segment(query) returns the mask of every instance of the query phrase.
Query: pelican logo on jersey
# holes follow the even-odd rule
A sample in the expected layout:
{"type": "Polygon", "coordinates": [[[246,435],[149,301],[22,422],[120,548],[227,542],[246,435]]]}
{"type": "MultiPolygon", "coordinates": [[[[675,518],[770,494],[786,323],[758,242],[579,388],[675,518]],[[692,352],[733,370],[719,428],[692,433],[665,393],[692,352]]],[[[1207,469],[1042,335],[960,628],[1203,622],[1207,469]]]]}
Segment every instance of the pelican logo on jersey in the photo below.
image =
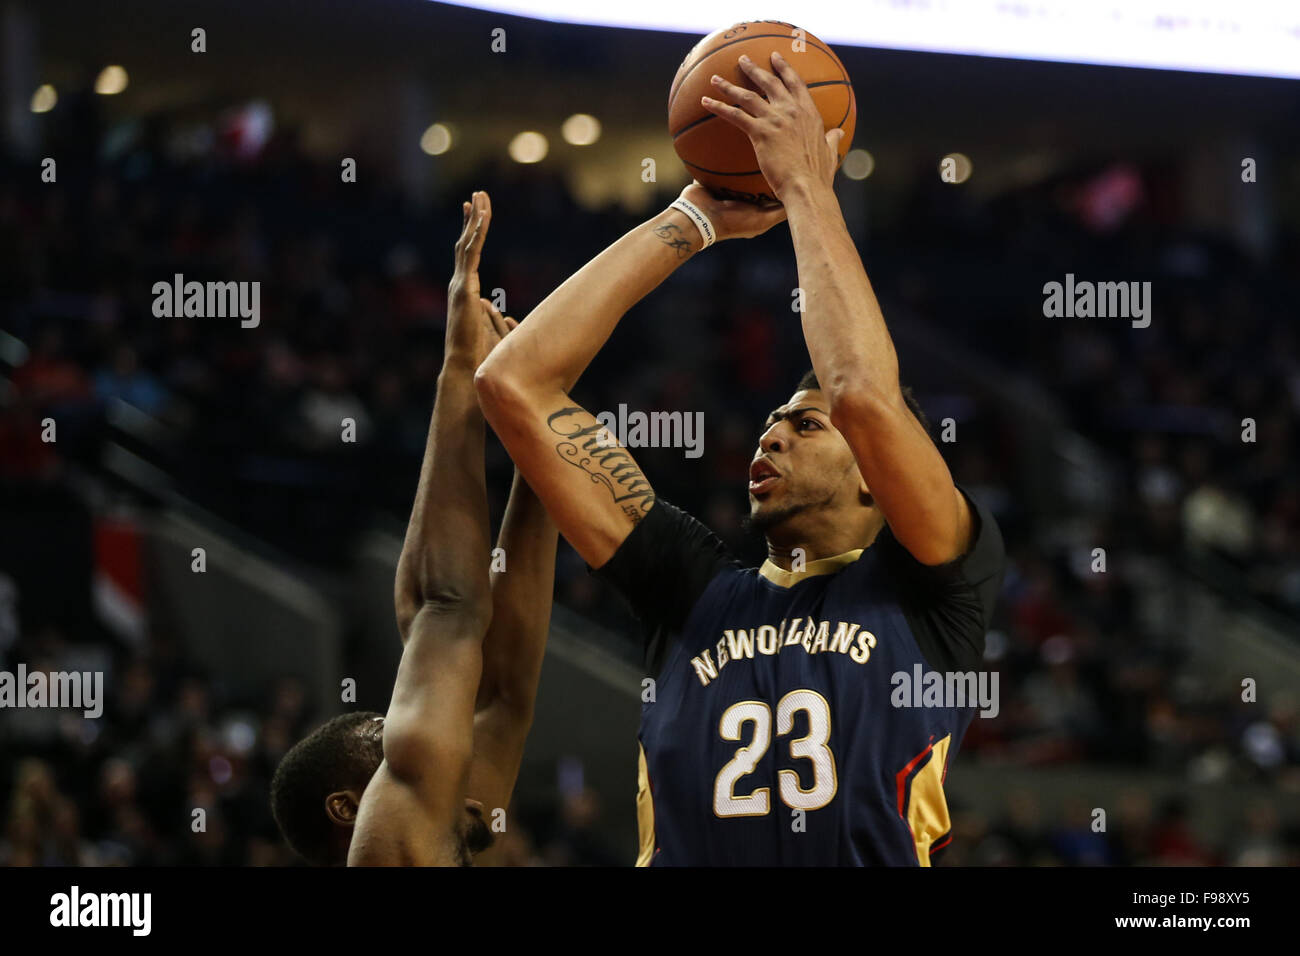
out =
{"type": "Polygon", "coordinates": [[[707,686],[730,661],[755,659],[755,655],[776,656],[784,649],[799,647],[807,654],[830,653],[846,654],[858,664],[866,664],[877,641],[874,634],[861,628],[857,622],[835,621],[835,631],[831,631],[832,621],[797,618],[782,620],[779,627],[768,624],[748,629],[726,629],[714,648],[709,648],[691,659],[691,664],[702,686],[707,686]]]}

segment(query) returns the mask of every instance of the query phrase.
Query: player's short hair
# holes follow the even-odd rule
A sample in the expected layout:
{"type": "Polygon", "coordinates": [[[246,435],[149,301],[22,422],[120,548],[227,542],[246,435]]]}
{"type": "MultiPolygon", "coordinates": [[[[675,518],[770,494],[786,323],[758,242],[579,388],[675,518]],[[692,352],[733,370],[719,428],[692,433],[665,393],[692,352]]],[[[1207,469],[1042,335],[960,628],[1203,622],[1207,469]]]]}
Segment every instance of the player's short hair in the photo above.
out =
{"type": "Polygon", "coordinates": [[[326,814],[325,805],[328,794],[347,789],[363,791],[383,760],[383,724],[376,712],[355,712],[336,717],[328,721],[298,743],[284,755],[271,782],[271,808],[275,821],[292,849],[310,862],[319,865],[334,865],[345,861],[333,858],[335,825],[326,814]]]}
{"type": "MultiPolygon", "coordinates": [[[[930,422],[915,397],[910,387],[903,385],[900,389],[906,404],[928,434],[930,434],[930,422]]],[[[810,369],[803,375],[796,387],[796,391],[821,388],[820,384],[814,370],[810,369]]]]}

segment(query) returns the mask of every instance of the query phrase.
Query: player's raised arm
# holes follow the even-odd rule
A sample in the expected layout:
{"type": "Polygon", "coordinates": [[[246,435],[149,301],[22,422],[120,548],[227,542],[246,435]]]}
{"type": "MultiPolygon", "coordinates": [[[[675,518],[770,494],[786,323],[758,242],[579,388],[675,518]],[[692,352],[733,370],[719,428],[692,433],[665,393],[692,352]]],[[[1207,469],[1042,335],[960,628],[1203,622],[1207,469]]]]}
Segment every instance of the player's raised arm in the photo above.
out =
{"type": "Polygon", "coordinates": [[[740,66],[764,93],[762,97],[719,78],[713,84],[723,102],[709,98],[704,106],[747,133],[753,144],[763,173],[786,208],[796,255],[804,305],[803,329],[813,368],[830,404],[830,419],[852,448],[861,473],[895,537],[920,562],[934,566],[960,557],[969,545],[972,522],[968,503],[956,488],[941,454],[907,406],[900,387],[897,357],[882,314],[831,186],[837,164],[840,129],[828,132],[804,82],[779,54],[772,54],[772,72],[742,58],[740,66]]]}
{"type": "Polygon", "coordinates": [[[349,855],[349,864],[424,864],[457,862],[457,833],[472,754],[474,704],[481,673],[482,640],[491,616],[491,596],[487,562],[490,544],[484,470],[484,423],[473,387],[473,373],[481,357],[490,319],[481,308],[477,268],[491,213],[487,195],[478,192],[464,210],[463,232],[456,246],[456,267],[449,291],[445,351],[418,487],[396,576],[395,601],[399,631],[405,643],[384,728],[384,760],[367,787],[358,812],[349,855]]]}
{"type": "Polygon", "coordinates": [[[467,792],[483,803],[487,814],[508,806],[522,760],[526,739],[531,727],[551,616],[557,539],[556,527],[538,498],[517,470],[496,544],[500,550],[500,567],[492,571],[492,619],[483,643],[483,663],[474,719],[474,752],[467,792]]]}
{"type": "MultiPolygon", "coordinates": [[[[567,394],[626,312],[704,245],[699,229],[684,212],[671,207],[622,236],[556,289],[494,350],[478,371],[476,384],[483,411],[529,485],[536,491],[565,537],[590,566],[601,567],[654,503],[653,491],[627,450],[614,446],[595,416],[575,404],[567,394]]],[[[694,183],[682,193],[706,213],[720,239],[759,235],[785,217],[781,208],[718,200],[694,183]]]]}

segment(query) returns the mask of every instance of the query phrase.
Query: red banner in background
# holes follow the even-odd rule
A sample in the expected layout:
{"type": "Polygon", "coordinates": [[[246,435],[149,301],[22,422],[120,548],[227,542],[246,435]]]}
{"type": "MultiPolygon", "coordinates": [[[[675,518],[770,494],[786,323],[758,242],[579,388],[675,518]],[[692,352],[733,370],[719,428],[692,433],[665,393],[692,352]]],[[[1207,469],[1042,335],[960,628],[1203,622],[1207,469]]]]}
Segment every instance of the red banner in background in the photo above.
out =
{"type": "Polygon", "coordinates": [[[104,624],[131,644],[140,644],[146,636],[145,591],[141,549],[142,537],[140,529],[134,519],[120,516],[94,518],[94,552],[93,597],[95,610],[104,624]]]}

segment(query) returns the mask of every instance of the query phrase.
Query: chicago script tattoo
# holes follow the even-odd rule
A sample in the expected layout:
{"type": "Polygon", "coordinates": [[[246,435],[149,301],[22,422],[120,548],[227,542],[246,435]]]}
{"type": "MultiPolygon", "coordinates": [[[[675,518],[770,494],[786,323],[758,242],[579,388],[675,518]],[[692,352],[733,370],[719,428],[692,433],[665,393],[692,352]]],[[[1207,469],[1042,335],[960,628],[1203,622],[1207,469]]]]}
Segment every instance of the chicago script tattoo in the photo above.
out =
{"type": "Polygon", "coordinates": [[[598,420],[586,425],[579,417],[589,414],[579,407],[565,407],[550,414],[547,419],[548,428],[564,439],[556,443],[555,448],[561,459],[585,472],[593,483],[603,486],[636,524],[656,499],[653,490],[635,463],[622,447],[601,440],[600,433],[605,430],[598,420]]]}

